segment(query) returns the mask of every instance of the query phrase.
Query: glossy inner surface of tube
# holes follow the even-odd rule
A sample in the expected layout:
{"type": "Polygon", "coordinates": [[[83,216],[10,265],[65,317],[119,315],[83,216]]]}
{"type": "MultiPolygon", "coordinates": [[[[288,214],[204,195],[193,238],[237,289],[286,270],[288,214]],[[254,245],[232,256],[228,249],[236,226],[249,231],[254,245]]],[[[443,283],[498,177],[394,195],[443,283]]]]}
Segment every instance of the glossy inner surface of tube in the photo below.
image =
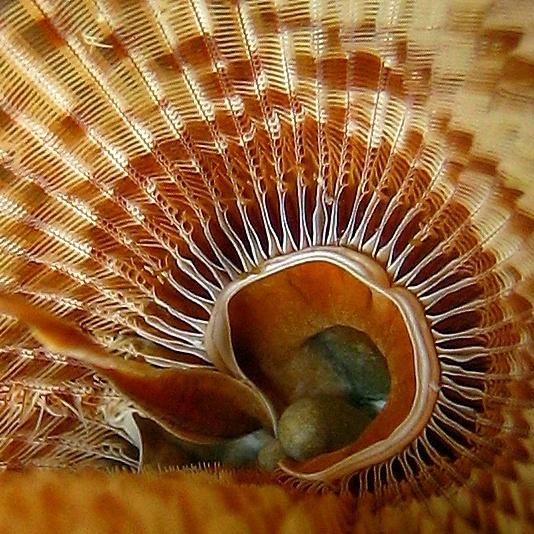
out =
{"type": "Polygon", "coordinates": [[[420,306],[412,296],[400,288],[391,287],[387,275],[378,264],[362,255],[342,249],[335,251],[326,248],[294,256],[292,264],[287,258],[270,263],[259,273],[254,273],[230,286],[220,297],[210,328],[218,354],[215,358],[235,374],[250,381],[260,390],[272,407],[275,434],[279,417],[287,407],[299,399],[308,397],[351,395],[350,386],[333,371],[330,365],[314,355],[313,340],[327,332],[338,329],[361,333],[369,339],[386,361],[390,383],[374,418],[356,440],[339,449],[299,462],[289,459],[282,464],[289,471],[313,478],[320,472],[322,477],[328,477],[327,471],[351,471],[349,463],[375,461],[400,446],[425,423],[427,412],[433,407],[432,388],[428,385],[438,380],[437,364],[430,336],[420,306]]]}

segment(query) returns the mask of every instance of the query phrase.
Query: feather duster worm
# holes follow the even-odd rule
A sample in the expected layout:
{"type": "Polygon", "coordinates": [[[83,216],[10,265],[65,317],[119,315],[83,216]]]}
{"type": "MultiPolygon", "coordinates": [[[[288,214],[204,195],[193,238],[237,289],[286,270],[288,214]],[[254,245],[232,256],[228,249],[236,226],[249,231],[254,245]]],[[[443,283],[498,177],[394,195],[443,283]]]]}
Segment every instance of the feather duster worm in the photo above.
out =
{"type": "MultiPolygon", "coordinates": [[[[528,2],[332,1],[183,2],[10,0],[0,5],[0,465],[6,469],[92,469],[74,480],[68,473],[3,474],[9,496],[0,498],[7,517],[36,514],[29,503],[25,515],[13,503],[52,501],[77,510],[75,490],[69,502],[61,487],[109,495],[121,506],[127,498],[123,485],[148,495],[140,501],[146,529],[179,528],[184,517],[199,530],[214,528],[196,505],[220,507],[220,528],[297,532],[304,520],[325,531],[318,518],[323,510],[332,531],[527,531],[533,519],[532,415],[534,260],[532,114],[534,75],[533,16],[528,2]],[[115,467],[139,470],[223,463],[224,486],[212,475],[95,473],[115,467]],[[175,515],[153,515],[166,491],[182,496],[167,503],[175,515]],[[287,522],[269,506],[280,498],[287,522]],[[45,480],[45,497],[31,483],[45,480]],[[250,509],[263,519],[251,523],[250,509]],[[220,489],[199,489],[199,481],[220,489]]],[[[41,527],[56,531],[74,523],[54,523],[45,512],[41,527]]]]}

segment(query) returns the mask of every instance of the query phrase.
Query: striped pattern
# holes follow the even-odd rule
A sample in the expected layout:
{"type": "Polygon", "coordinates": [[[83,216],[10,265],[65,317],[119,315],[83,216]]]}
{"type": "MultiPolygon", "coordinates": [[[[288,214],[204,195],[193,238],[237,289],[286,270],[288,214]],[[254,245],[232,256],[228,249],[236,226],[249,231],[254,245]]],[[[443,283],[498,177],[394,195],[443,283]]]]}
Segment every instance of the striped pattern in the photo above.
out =
{"type": "MultiPolygon", "coordinates": [[[[385,519],[395,522],[414,517],[446,529],[504,530],[510,517],[524,530],[533,517],[533,388],[534,284],[532,107],[534,75],[533,15],[529,0],[513,2],[402,0],[177,2],[94,0],[10,0],[0,5],[0,291],[24,295],[29,301],[79,325],[118,356],[141,356],[154,366],[211,365],[203,344],[206,325],[218,294],[231,281],[261,266],[269,258],[323,245],[344,246],[369,255],[386,270],[393,283],[408,288],[424,307],[441,367],[441,383],[435,408],[419,439],[399,455],[340,482],[385,519]]],[[[130,402],[94,373],[38,346],[19,322],[0,317],[0,467],[105,467],[111,464],[139,469],[138,441],[130,402]]]]}

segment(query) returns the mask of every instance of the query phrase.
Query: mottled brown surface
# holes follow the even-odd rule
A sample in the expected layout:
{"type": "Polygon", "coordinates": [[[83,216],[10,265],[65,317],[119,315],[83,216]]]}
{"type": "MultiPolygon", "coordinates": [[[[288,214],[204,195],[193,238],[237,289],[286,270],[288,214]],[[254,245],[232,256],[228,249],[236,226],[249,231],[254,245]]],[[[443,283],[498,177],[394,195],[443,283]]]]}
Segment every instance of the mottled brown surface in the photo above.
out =
{"type": "Polygon", "coordinates": [[[275,485],[238,484],[232,481],[232,475],[223,473],[217,477],[203,473],[166,473],[137,475],[119,472],[112,474],[90,471],[76,473],[42,472],[1,474],[2,490],[0,496],[0,534],[7,534],[120,534],[134,533],[143,534],[175,533],[180,534],[253,534],[340,533],[348,523],[349,515],[347,503],[332,495],[321,497],[290,494],[275,485]]]}

